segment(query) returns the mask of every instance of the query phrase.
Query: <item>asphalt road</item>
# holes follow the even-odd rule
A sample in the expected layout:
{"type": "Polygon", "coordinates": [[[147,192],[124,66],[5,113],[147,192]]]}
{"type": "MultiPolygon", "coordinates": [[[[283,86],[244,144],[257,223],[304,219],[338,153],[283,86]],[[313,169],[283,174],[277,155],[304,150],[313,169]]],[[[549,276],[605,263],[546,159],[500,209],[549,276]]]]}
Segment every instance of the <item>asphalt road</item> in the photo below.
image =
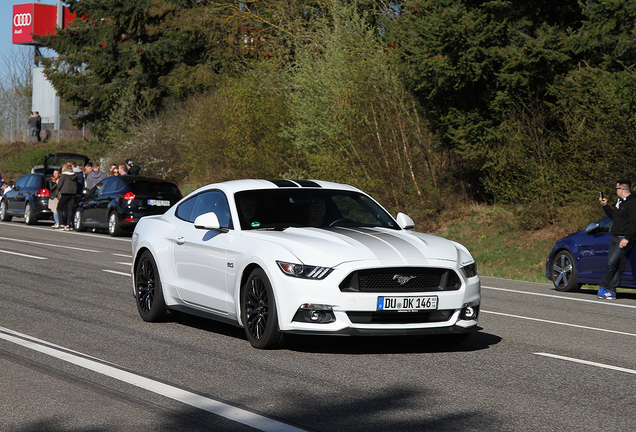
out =
{"type": "Polygon", "coordinates": [[[481,330],[460,346],[443,346],[421,337],[366,338],[310,337],[292,339],[285,347],[272,351],[254,350],[246,340],[240,328],[188,316],[162,323],[144,323],[138,316],[132,295],[130,238],[111,238],[104,234],[57,232],[44,225],[29,228],[19,220],[0,224],[0,431],[90,432],[113,431],[419,431],[633,431],[636,414],[636,297],[621,297],[615,302],[597,300],[594,292],[557,293],[548,285],[482,277],[481,330]]]}

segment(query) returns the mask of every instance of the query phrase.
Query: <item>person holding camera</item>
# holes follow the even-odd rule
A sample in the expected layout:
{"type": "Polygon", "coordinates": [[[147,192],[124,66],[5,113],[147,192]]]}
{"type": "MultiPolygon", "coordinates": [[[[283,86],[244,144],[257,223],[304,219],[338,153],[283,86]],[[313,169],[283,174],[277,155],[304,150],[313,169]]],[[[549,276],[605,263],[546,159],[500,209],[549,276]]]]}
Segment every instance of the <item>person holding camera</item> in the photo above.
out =
{"type": "Polygon", "coordinates": [[[613,224],[611,230],[612,235],[610,240],[608,254],[608,259],[601,282],[598,293],[598,298],[603,299],[612,300],[616,300],[616,289],[620,281],[620,268],[621,260],[629,254],[636,241],[636,195],[631,193],[631,182],[628,180],[618,180],[616,186],[616,192],[618,199],[614,208],[608,205],[608,200],[601,195],[599,201],[608,217],[612,218],[613,224]]]}

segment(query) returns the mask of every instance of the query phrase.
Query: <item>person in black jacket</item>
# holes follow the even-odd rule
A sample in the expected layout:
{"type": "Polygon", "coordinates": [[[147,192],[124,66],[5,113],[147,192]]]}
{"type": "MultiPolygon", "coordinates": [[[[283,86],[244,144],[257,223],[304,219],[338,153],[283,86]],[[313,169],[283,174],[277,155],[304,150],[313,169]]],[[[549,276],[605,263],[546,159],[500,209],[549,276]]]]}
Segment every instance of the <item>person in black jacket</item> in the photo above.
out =
{"type": "Polygon", "coordinates": [[[140,173],[140,167],[135,165],[132,159],[127,159],[126,162],[127,174],[130,175],[139,175],[140,173]]]}
{"type": "Polygon", "coordinates": [[[61,174],[57,184],[57,188],[61,195],[58,205],[58,211],[61,213],[60,218],[60,229],[63,230],[70,231],[73,215],[73,210],[77,193],[78,193],[78,180],[76,175],[73,170],[73,163],[68,162],[63,165],[61,174]]]}
{"type": "Polygon", "coordinates": [[[605,212],[613,221],[608,253],[608,259],[601,282],[598,293],[598,298],[612,300],[616,300],[616,288],[620,281],[620,264],[622,259],[629,254],[636,241],[636,195],[631,193],[631,183],[627,180],[618,180],[616,187],[616,192],[618,199],[615,208],[609,207],[607,198],[598,198],[605,212]]]}

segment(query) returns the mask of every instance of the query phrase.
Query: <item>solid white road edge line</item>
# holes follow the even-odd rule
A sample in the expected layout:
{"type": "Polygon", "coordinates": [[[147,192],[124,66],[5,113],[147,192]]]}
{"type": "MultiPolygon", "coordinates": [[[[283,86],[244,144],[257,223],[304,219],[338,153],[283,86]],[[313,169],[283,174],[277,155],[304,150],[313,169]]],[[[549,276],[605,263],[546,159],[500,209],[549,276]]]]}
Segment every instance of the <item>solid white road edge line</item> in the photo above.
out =
{"type": "Polygon", "coordinates": [[[636,337],[636,334],[618,331],[592,327],[573,324],[541,319],[528,317],[509,314],[504,313],[482,310],[480,311],[484,313],[497,315],[515,318],[534,321],[565,326],[584,329],[604,332],[623,335],[631,336],[636,337]]]}
{"type": "Polygon", "coordinates": [[[45,260],[49,258],[44,257],[40,257],[31,255],[24,254],[10,251],[2,250],[0,250],[0,253],[2,253],[20,256],[29,258],[41,260],[45,260]]]}
{"type": "Polygon", "coordinates": [[[615,301],[611,301],[599,299],[594,300],[582,299],[569,297],[554,295],[538,293],[516,290],[512,290],[504,288],[500,288],[485,286],[480,287],[482,288],[500,291],[515,293],[545,297],[554,298],[564,300],[592,303],[600,305],[612,306],[629,308],[636,309],[636,306],[617,303],[615,301]]]}
{"type": "Polygon", "coordinates": [[[96,358],[2,327],[0,327],[0,339],[16,344],[118,380],[205,411],[251,427],[264,432],[304,432],[304,430],[292,426],[203,396],[126,371],[120,367],[96,358]]]}
{"type": "Polygon", "coordinates": [[[49,246],[57,248],[64,248],[81,251],[86,252],[101,253],[101,251],[95,250],[85,249],[76,247],[51,244],[33,241],[3,237],[0,237],[0,240],[3,240],[19,242],[32,244],[44,246],[49,246]]]}
{"type": "Polygon", "coordinates": [[[104,269],[102,271],[114,274],[130,277],[132,275],[129,273],[121,272],[112,270],[108,270],[104,269]]]}
{"type": "Polygon", "coordinates": [[[634,374],[636,374],[636,370],[629,369],[610,365],[609,365],[573,358],[553,354],[545,353],[541,353],[537,352],[536,355],[544,356],[567,361],[603,368],[634,374]]]}

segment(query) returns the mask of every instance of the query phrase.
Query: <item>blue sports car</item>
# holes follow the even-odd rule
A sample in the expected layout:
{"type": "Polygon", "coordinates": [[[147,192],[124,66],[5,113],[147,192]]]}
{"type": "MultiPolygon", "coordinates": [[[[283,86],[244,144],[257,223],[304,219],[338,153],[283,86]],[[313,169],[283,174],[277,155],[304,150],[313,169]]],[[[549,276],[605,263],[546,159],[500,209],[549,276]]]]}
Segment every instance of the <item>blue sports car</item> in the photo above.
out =
{"type": "MultiPolygon", "coordinates": [[[[585,229],[565,237],[556,242],[546,260],[546,277],[552,281],[557,291],[575,291],[585,284],[594,285],[599,285],[603,275],[608,255],[608,248],[611,235],[609,231],[612,226],[612,220],[607,216],[597,221],[592,223],[585,229]]],[[[618,287],[636,288],[636,282],[633,270],[636,266],[636,253],[632,252],[621,264],[621,279],[618,287]]]]}

